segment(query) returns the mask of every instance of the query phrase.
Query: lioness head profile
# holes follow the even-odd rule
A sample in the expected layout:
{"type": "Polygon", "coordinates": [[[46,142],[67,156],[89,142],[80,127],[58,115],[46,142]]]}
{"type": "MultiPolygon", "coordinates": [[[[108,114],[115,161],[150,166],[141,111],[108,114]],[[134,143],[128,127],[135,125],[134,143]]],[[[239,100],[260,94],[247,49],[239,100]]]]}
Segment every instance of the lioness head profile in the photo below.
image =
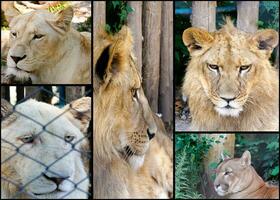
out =
{"type": "MultiPolygon", "coordinates": [[[[14,112],[12,106],[7,102],[1,99],[1,199],[12,198],[58,199],[65,198],[81,198],[86,199],[88,196],[89,180],[87,172],[88,168],[84,162],[82,157],[83,149],[87,149],[88,144],[87,140],[80,130],[84,128],[80,124],[75,125],[73,117],[70,117],[70,108],[66,116],[66,111],[45,103],[35,101],[31,99],[16,106],[14,112]]],[[[73,105],[76,109],[89,110],[83,108],[91,106],[90,104],[84,105],[73,105]]],[[[83,126],[89,126],[85,122],[83,126]]]]}
{"type": "Polygon", "coordinates": [[[117,157],[127,161],[132,167],[136,169],[140,167],[144,160],[144,156],[149,146],[149,142],[154,136],[157,131],[153,115],[141,86],[141,77],[136,67],[132,53],[132,39],[130,31],[127,27],[123,27],[118,34],[111,36],[105,33],[101,33],[98,39],[95,43],[94,58],[94,69],[95,73],[94,78],[94,111],[95,115],[94,136],[94,141],[97,157],[106,157],[106,159],[111,159],[117,157]]]}
{"type": "Polygon", "coordinates": [[[278,33],[274,30],[270,29],[262,30],[252,34],[241,31],[235,28],[231,21],[227,18],[227,24],[223,26],[220,30],[210,33],[202,29],[193,27],[186,29],[183,33],[182,38],[190,53],[191,59],[188,65],[182,89],[184,95],[188,96],[190,110],[192,117],[192,129],[205,130],[277,130],[279,121],[278,112],[279,108],[278,101],[279,85],[278,76],[276,71],[271,65],[269,59],[273,49],[278,45],[278,33]]]}
{"type": "Polygon", "coordinates": [[[7,76],[13,76],[14,80],[26,81],[31,79],[32,83],[53,83],[75,84],[90,83],[91,77],[90,57],[91,51],[90,33],[80,33],[71,27],[71,22],[73,15],[73,9],[69,7],[54,14],[44,10],[37,10],[16,16],[12,18],[9,24],[10,30],[10,39],[9,44],[10,48],[8,52],[7,61],[7,76]]]}
{"type": "Polygon", "coordinates": [[[236,158],[232,159],[226,158],[218,167],[216,171],[216,178],[214,184],[215,189],[219,196],[227,196],[228,198],[239,199],[245,198],[258,199],[264,199],[279,198],[279,191],[278,187],[268,186],[263,180],[257,173],[251,164],[251,155],[249,151],[245,151],[241,158],[236,158]]]}

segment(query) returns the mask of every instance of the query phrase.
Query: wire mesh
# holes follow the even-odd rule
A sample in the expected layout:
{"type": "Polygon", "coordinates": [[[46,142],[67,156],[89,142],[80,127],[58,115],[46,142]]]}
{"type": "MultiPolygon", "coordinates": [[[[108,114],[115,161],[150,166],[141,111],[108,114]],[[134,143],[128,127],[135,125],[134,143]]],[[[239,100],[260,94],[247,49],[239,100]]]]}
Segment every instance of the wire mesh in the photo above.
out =
{"type": "MultiPolygon", "coordinates": [[[[39,87],[19,101],[13,106],[12,111],[7,114],[9,115],[2,116],[2,105],[1,108],[1,134],[2,132],[2,122],[9,118],[13,114],[24,118],[42,127],[41,130],[31,134],[38,140],[43,134],[47,134],[53,139],[49,141],[50,142],[54,140],[62,140],[65,145],[63,147],[59,146],[53,147],[59,150],[66,146],[71,146],[71,148],[65,152],[65,147],[61,155],[56,154],[55,159],[48,163],[41,158],[36,158],[27,154],[23,148],[31,144],[22,142],[22,144],[18,146],[1,135],[1,155],[4,148],[9,148],[9,150],[14,151],[11,155],[4,159],[1,158],[1,185],[7,183],[17,188],[15,193],[8,197],[12,199],[24,197],[36,198],[40,198],[40,195],[49,195],[50,199],[54,197],[54,195],[58,195],[60,199],[74,197],[70,195],[78,191],[88,197],[91,197],[89,182],[91,176],[89,162],[92,158],[90,150],[92,148],[88,148],[85,150],[79,148],[82,142],[87,142],[87,144],[91,145],[91,139],[92,135],[90,127],[88,128],[87,133],[80,133],[84,135],[75,142],[68,141],[63,137],[58,134],[58,132],[51,131],[47,128],[60,118],[68,118],[64,115],[72,110],[78,113],[80,117],[86,114],[72,107],[71,104],[61,97],[42,87],[39,87]],[[37,119],[17,110],[17,106],[36,95],[37,93],[43,91],[59,98],[59,100],[71,105],[58,115],[54,117],[46,123],[42,123],[37,119]],[[9,175],[5,175],[2,169],[2,167],[18,155],[20,155],[29,160],[39,165],[41,170],[39,174],[26,182],[22,183],[21,181],[11,179],[9,175]],[[78,181],[75,181],[72,174],[67,178],[60,172],[69,168],[69,166],[65,165],[61,168],[62,164],[60,163],[58,170],[53,170],[52,168],[68,156],[73,152],[78,153],[79,157],[80,157],[84,167],[85,177],[80,177],[78,181]],[[39,180],[56,187],[51,191],[42,193],[40,188],[38,193],[31,192],[28,187],[32,184],[38,184],[34,181],[39,180]],[[85,184],[89,187],[84,188],[85,184]],[[63,190],[60,190],[62,186],[63,190]]],[[[48,150],[43,153],[45,153],[44,157],[49,157],[51,151],[56,150],[56,149],[48,150]]],[[[79,168],[75,168],[73,174],[76,177],[80,172],[75,170],[82,170],[79,168]]],[[[91,90],[87,90],[81,98],[91,94],[91,90]]],[[[30,145],[38,145],[33,143],[30,145]]],[[[1,191],[1,199],[3,198],[1,191]]],[[[57,131],[60,129],[57,126],[57,131]]],[[[70,123],[74,124],[67,119],[70,123]]],[[[39,144],[43,145],[43,144],[43,142],[39,144]]],[[[44,144],[45,146],[50,144],[44,144]]],[[[48,143],[46,140],[45,143],[48,143]]],[[[45,185],[41,187],[47,186],[45,185]]],[[[78,198],[80,197],[74,196],[78,198]]]]}

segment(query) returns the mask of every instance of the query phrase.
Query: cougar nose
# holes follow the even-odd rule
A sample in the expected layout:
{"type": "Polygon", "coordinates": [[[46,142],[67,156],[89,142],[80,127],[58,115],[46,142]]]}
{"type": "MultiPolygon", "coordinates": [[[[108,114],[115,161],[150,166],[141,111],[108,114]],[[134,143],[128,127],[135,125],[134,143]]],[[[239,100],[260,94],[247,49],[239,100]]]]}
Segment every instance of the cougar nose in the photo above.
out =
{"type": "Polygon", "coordinates": [[[155,133],[152,133],[148,130],[150,129],[147,129],[147,133],[150,141],[155,135],[155,133]]]}
{"type": "Polygon", "coordinates": [[[25,56],[27,55],[22,56],[24,57],[12,56],[11,57],[14,61],[16,64],[21,60],[22,60],[27,57],[25,56]]]}
{"type": "Polygon", "coordinates": [[[58,186],[65,180],[69,178],[69,176],[67,177],[50,177],[45,174],[44,173],[44,177],[49,180],[55,183],[56,183],[57,187],[58,186]]]}

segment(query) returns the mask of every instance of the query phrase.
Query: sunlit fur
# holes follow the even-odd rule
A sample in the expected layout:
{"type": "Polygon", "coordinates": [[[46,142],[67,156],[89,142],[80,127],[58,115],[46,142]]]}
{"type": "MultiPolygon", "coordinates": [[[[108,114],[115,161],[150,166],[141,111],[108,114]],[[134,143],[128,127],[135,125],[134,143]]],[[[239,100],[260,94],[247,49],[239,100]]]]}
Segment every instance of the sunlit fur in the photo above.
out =
{"type": "Polygon", "coordinates": [[[55,15],[45,10],[38,10],[16,16],[12,20],[9,25],[11,30],[10,39],[9,43],[10,47],[7,58],[7,74],[14,74],[18,80],[27,80],[31,77],[32,83],[46,83],[57,84],[61,83],[66,84],[81,84],[85,83],[89,84],[91,81],[91,68],[90,64],[91,56],[91,40],[90,33],[80,33],[72,28],[70,24],[73,16],[73,9],[69,7],[55,15]],[[16,64],[11,56],[23,57],[25,55],[27,56],[16,64]],[[44,36],[41,38],[34,38],[34,34],[44,36]],[[16,33],[16,37],[11,33],[16,33]]]}
{"type": "Polygon", "coordinates": [[[226,198],[235,199],[279,199],[279,188],[275,186],[268,185],[268,183],[265,183],[261,177],[257,173],[251,164],[251,155],[249,151],[245,151],[241,158],[229,159],[224,160],[218,167],[216,171],[216,178],[214,184],[215,189],[219,196],[225,196],[226,198]]]}
{"type": "Polygon", "coordinates": [[[165,134],[165,130],[160,119],[151,111],[147,100],[141,87],[141,77],[135,63],[135,59],[132,53],[132,37],[130,31],[127,27],[123,27],[120,32],[112,36],[101,30],[94,41],[94,132],[94,166],[93,189],[95,198],[167,198],[172,196],[173,185],[172,142],[165,134]],[[101,67],[98,64],[107,47],[109,47],[109,52],[108,59],[101,67]],[[156,135],[150,142],[147,133],[147,128],[156,135]],[[127,154],[124,150],[126,146],[129,146],[131,151],[127,154]],[[134,96],[133,90],[138,90],[134,96]],[[100,74],[103,68],[104,74],[100,74]]]}
{"type": "MultiPolygon", "coordinates": [[[[71,121],[73,117],[69,120],[71,114],[65,114],[66,111],[45,103],[35,101],[31,99],[16,106],[14,114],[8,114],[13,111],[10,105],[1,101],[1,115],[5,116],[1,121],[1,199],[11,198],[30,199],[55,199],[66,198],[87,199],[89,187],[88,168],[86,159],[82,160],[83,156],[80,152],[88,148],[88,144],[87,139],[79,129],[83,129],[82,125],[76,126],[71,121]],[[54,182],[44,177],[42,173],[46,174],[50,177],[69,176],[69,178],[63,181],[59,186],[60,191],[56,190],[57,186],[54,182]],[[19,138],[29,134],[37,135],[32,143],[24,143],[19,138]],[[75,137],[71,144],[66,142],[64,138],[67,134],[75,137]],[[81,190],[76,189],[73,183],[79,183],[78,186],[81,190]],[[20,186],[25,186],[22,192],[20,186]],[[17,153],[16,147],[20,147],[17,153]],[[71,145],[75,143],[74,149],[71,145]],[[50,165],[49,169],[45,168],[50,165]],[[45,131],[42,127],[45,126],[45,131]]],[[[75,106],[76,109],[83,109],[91,104],[85,106],[80,104],[80,106],[75,106]]]]}
{"type": "Polygon", "coordinates": [[[279,122],[279,118],[278,114],[279,108],[278,100],[279,88],[278,74],[275,68],[270,65],[269,58],[273,49],[278,43],[278,33],[272,29],[265,30],[252,34],[246,33],[236,29],[228,18],[227,23],[218,31],[211,33],[198,28],[190,28],[185,30],[183,34],[183,41],[188,48],[191,56],[191,59],[188,65],[182,89],[183,94],[187,96],[192,120],[191,129],[212,131],[217,130],[225,130],[229,131],[240,130],[254,131],[255,130],[278,130],[279,122]],[[224,108],[228,103],[220,97],[230,98],[236,98],[229,104],[231,108],[224,108]],[[216,65],[220,67],[219,71],[211,69],[211,65],[216,65]],[[247,70],[240,71],[241,66],[252,66],[247,70]]]}

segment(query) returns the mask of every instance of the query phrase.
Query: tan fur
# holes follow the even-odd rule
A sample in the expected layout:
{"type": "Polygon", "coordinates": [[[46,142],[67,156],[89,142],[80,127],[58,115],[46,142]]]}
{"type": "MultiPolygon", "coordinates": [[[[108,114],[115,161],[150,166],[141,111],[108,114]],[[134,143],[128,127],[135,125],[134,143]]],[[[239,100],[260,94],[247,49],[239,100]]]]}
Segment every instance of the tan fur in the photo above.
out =
{"type": "Polygon", "coordinates": [[[7,59],[7,76],[11,75],[11,74],[16,76],[16,80],[26,80],[31,79],[32,83],[71,84],[87,84],[91,83],[91,33],[80,33],[71,27],[71,22],[73,15],[73,9],[69,7],[55,14],[55,15],[44,10],[40,10],[34,11],[14,17],[11,21],[10,26],[11,32],[16,32],[16,36],[10,34],[10,47],[7,59]],[[11,56],[22,57],[27,56],[16,64],[11,56]],[[42,38],[34,38],[34,34],[44,35],[42,38]]]}
{"type": "Polygon", "coordinates": [[[224,161],[218,166],[217,171],[217,176],[214,185],[215,185],[215,189],[220,196],[224,196],[231,199],[279,199],[279,188],[275,186],[272,186],[264,182],[262,178],[257,174],[255,170],[251,165],[251,156],[249,151],[245,151],[241,158],[229,159],[224,161]]]}
{"type": "Polygon", "coordinates": [[[93,185],[94,191],[94,198],[166,198],[172,196],[173,186],[173,162],[172,143],[170,139],[165,135],[165,131],[161,121],[151,110],[141,87],[141,77],[137,69],[132,51],[132,37],[130,31],[127,27],[123,27],[119,33],[113,36],[101,31],[94,42],[94,116],[99,116],[94,118],[94,181],[93,185]],[[130,155],[123,153],[125,146],[129,146],[132,150],[134,154],[130,155]],[[147,131],[155,133],[155,137],[149,141],[147,131]]]}
{"type": "Polygon", "coordinates": [[[215,32],[211,33],[198,28],[190,28],[185,30],[183,34],[183,42],[188,48],[191,55],[191,59],[188,65],[182,89],[183,94],[188,97],[190,110],[192,118],[192,130],[205,130],[209,131],[220,130],[226,131],[241,130],[253,131],[260,130],[278,130],[279,122],[279,108],[278,99],[279,89],[278,72],[270,65],[269,58],[273,49],[278,43],[278,33],[271,29],[259,31],[254,34],[246,33],[236,29],[230,20],[227,20],[227,24],[221,29],[215,32]],[[235,100],[231,102],[236,109],[228,109],[224,108],[226,102],[220,97],[235,98],[235,100]],[[219,66],[219,72],[212,70],[208,65],[215,65],[219,66]],[[251,66],[248,71],[241,71],[240,66],[251,66]]]}

